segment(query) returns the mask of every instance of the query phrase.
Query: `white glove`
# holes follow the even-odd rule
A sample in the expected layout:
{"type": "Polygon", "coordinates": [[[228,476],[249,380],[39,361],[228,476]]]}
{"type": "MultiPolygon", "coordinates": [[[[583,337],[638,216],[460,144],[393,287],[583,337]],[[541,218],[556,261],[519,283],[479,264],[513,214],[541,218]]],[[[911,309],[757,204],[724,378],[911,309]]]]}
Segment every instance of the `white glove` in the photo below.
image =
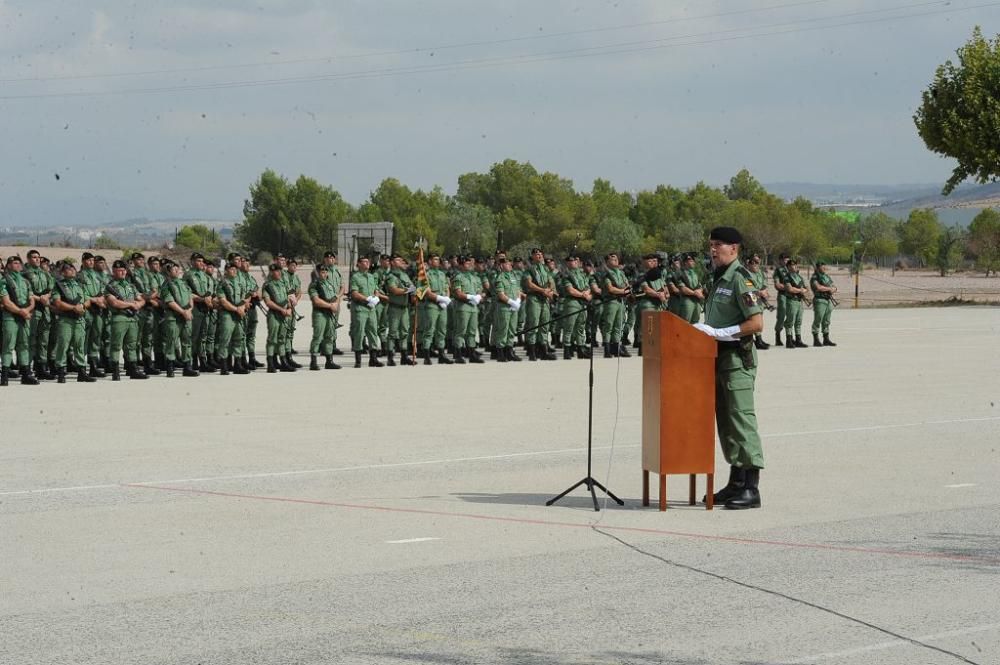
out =
{"type": "Polygon", "coordinates": [[[407,295],[408,294],[412,294],[415,293],[416,289],[416,287],[412,285],[406,290],[407,295]]]}
{"type": "Polygon", "coordinates": [[[373,296],[367,297],[367,304],[369,308],[375,308],[379,302],[379,298],[373,296]]]}
{"type": "Polygon", "coordinates": [[[520,301],[516,300],[509,300],[507,304],[511,311],[516,312],[520,309],[520,301]]]}
{"type": "Polygon", "coordinates": [[[441,295],[436,295],[436,303],[442,307],[446,307],[451,303],[451,298],[447,296],[441,295]]]}
{"type": "Polygon", "coordinates": [[[448,303],[446,302],[440,302],[439,300],[438,304],[439,306],[442,310],[447,309],[448,305],[448,303]]]}
{"type": "Polygon", "coordinates": [[[693,326],[705,334],[719,341],[737,341],[739,338],[740,327],[736,325],[723,328],[714,328],[703,323],[698,323],[693,326]]]}
{"type": "Polygon", "coordinates": [[[477,307],[483,298],[477,294],[467,295],[468,301],[469,302],[477,307]]]}

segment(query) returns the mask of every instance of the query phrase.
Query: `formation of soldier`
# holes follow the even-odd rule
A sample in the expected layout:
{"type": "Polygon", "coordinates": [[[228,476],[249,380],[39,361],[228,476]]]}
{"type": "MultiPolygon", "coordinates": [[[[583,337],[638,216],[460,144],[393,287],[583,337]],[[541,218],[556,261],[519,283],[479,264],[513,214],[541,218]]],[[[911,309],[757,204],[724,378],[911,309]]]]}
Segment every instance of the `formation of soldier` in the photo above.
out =
{"type": "MultiPolygon", "coordinates": [[[[337,336],[342,305],[350,310],[350,338],[357,368],[366,354],[371,367],[402,365],[484,363],[484,353],[497,362],[521,362],[514,348],[522,346],[529,361],[548,361],[588,357],[599,347],[605,358],[630,357],[629,345],[642,355],[641,316],[643,311],[669,311],[693,324],[700,321],[706,299],[708,275],[699,253],[645,255],[637,266],[624,266],[618,253],[607,254],[599,266],[572,253],[563,259],[562,267],[536,247],[527,261],[498,250],[492,257],[430,255],[423,266],[412,265],[400,254],[360,257],[348,280],[342,279],[335,252],[327,251],[303,287],[296,261],[278,254],[259,285],[248,258],[230,252],[222,270],[198,252],[191,255],[188,269],[173,260],[136,253],[109,266],[103,257],[84,252],[79,270],[69,261],[52,265],[36,250],[6,259],[0,286],[0,386],[16,371],[25,385],[53,379],[61,383],[74,371],[79,382],[93,382],[104,377],[140,379],[161,374],[194,377],[201,373],[244,374],[266,367],[268,373],[296,371],[302,367],[294,358],[293,340],[303,298],[311,305],[310,370],[339,369],[337,336]],[[258,363],[255,353],[258,318],[266,321],[266,363],[258,363]]],[[[835,346],[828,332],[836,288],[820,262],[807,287],[795,261],[782,255],[772,277],[777,294],[776,344],[792,348],[801,348],[802,303],[813,303],[813,346],[835,346]]],[[[761,300],[769,309],[767,277],[756,254],[745,262],[761,300]]],[[[754,344],[759,350],[770,347],[756,334],[754,344]]]]}

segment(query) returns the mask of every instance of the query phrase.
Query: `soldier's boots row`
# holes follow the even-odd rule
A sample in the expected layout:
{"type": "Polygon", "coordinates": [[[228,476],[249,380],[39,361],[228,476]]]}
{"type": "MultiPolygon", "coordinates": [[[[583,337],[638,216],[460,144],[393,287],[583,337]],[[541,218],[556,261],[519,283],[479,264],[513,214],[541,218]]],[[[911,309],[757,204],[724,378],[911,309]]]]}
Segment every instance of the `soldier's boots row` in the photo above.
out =
{"type": "MultiPolygon", "coordinates": [[[[729,479],[727,485],[713,495],[713,504],[723,505],[728,509],[748,509],[761,507],[761,499],[759,491],[759,469],[742,469],[731,465],[729,479]]],[[[706,502],[708,496],[702,497],[702,503],[706,502]]]]}
{"type": "Polygon", "coordinates": [[[813,333],[813,347],[832,346],[838,346],[830,339],[829,334],[824,334],[822,342],[820,341],[820,337],[818,333],[813,333]]]}
{"type": "Polygon", "coordinates": [[[789,336],[786,335],[785,347],[786,349],[803,348],[808,348],[808,345],[802,341],[801,336],[797,335],[794,340],[789,336]]]}
{"type": "MultiPolygon", "coordinates": [[[[327,359],[323,369],[341,369],[341,366],[337,364],[333,361],[333,354],[328,354],[324,357],[327,359]]],[[[310,354],[310,364],[309,369],[313,371],[318,371],[321,369],[318,363],[317,354],[310,354]]]]}

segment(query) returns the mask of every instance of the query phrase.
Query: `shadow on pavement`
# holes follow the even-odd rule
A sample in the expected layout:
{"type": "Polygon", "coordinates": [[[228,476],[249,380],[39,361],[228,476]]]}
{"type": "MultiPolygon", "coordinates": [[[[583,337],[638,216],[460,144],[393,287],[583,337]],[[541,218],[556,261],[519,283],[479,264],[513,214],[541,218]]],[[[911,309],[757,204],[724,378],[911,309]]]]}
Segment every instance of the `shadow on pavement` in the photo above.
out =
{"type": "Polygon", "coordinates": [[[614,650],[588,654],[573,653],[569,654],[556,653],[533,649],[499,649],[491,655],[479,654],[472,656],[443,653],[408,653],[401,650],[392,650],[381,652],[366,652],[365,656],[376,658],[380,663],[384,660],[388,662],[397,661],[419,663],[431,663],[437,665],[481,665],[485,663],[497,663],[503,665],[580,665],[584,664],[603,665],[707,665],[711,663],[727,662],[736,665],[774,665],[763,661],[733,661],[722,659],[710,661],[689,656],[675,657],[656,652],[633,652],[614,650]]]}
{"type": "MultiPolygon", "coordinates": [[[[501,493],[467,492],[465,493],[452,493],[451,496],[473,503],[506,504],[515,505],[543,505],[556,496],[559,492],[554,492],[550,494],[526,493],[501,493]]],[[[551,507],[578,508],[586,508],[593,512],[593,502],[589,492],[579,489],[562,498],[551,507]]],[[[641,500],[624,498],[625,505],[620,507],[609,499],[607,503],[608,509],[657,511],[655,499],[651,501],[651,505],[645,509],[641,504],[641,500]]],[[[686,502],[680,501],[668,501],[667,505],[671,509],[687,509],[705,511],[704,504],[698,504],[691,506],[686,502]]],[[[597,498],[599,506],[604,509],[604,494],[597,490],[597,498]]]]}

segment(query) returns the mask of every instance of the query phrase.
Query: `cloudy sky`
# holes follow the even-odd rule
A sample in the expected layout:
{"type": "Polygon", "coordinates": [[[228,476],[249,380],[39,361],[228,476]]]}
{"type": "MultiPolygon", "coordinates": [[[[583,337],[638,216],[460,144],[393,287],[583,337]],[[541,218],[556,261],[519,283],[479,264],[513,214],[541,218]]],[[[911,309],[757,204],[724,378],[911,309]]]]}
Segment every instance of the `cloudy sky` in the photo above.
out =
{"type": "Polygon", "coordinates": [[[488,170],[494,162],[511,157],[571,178],[580,190],[603,176],[625,191],[667,184],[722,183],[744,166],[763,182],[879,183],[943,182],[954,165],[925,151],[910,118],[937,65],[952,57],[978,23],[990,37],[999,29],[1000,3],[983,0],[723,0],[523,0],[492,2],[461,0],[188,0],[157,2],[114,0],[0,0],[0,117],[3,123],[0,168],[0,225],[93,224],[138,217],[239,218],[248,187],[266,167],[292,178],[304,173],[338,189],[350,203],[361,203],[383,178],[391,176],[416,189],[440,185],[453,193],[459,173],[488,170]]]}

